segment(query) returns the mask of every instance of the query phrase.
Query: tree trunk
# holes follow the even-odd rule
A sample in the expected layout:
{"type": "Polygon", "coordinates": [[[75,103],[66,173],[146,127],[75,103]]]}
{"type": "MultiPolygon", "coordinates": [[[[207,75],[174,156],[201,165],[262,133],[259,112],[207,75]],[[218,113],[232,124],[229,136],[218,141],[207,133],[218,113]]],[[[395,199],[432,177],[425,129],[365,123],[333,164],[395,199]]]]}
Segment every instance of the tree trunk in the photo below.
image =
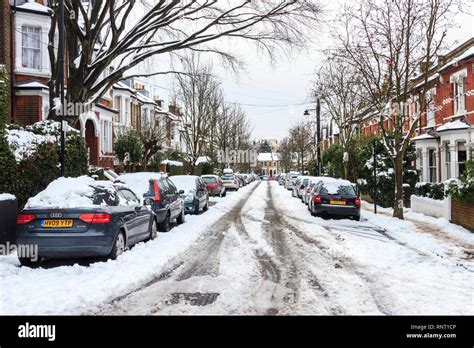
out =
{"type": "Polygon", "coordinates": [[[395,217],[404,220],[403,205],[403,194],[404,196],[403,187],[403,156],[400,155],[395,158],[394,162],[395,182],[395,191],[394,208],[393,217],[395,217]]]}
{"type": "Polygon", "coordinates": [[[343,163],[344,167],[344,176],[346,180],[348,180],[349,174],[349,163],[348,161],[344,161],[343,163]]]}

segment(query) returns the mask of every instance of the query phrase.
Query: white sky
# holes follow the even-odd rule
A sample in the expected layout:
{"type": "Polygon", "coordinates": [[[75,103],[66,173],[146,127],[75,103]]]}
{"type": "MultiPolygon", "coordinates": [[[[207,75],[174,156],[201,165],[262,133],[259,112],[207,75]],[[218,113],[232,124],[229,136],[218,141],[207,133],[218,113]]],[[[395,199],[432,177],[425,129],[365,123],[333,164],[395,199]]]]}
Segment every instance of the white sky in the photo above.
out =
{"type": "MultiPolygon", "coordinates": [[[[281,139],[286,136],[290,127],[300,119],[302,119],[305,109],[316,107],[308,103],[308,92],[311,86],[312,74],[320,60],[320,50],[330,46],[329,33],[330,23],[315,29],[316,43],[312,44],[306,51],[292,52],[290,57],[281,57],[278,64],[271,66],[268,60],[243,43],[238,45],[239,55],[246,64],[245,69],[237,77],[216,64],[214,73],[221,79],[223,88],[228,101],[259,106],[242,105],[249,117],[253,127],[253,135],[254,139],[271,138],[281,139]]],[[[453,29],[448,33],[448,43],[453,47],[469,38],[474,36],[474,21],[472,16],[464,14],[455,19],[460,24],[459,28],[453,29]]],[[[326,14],[324,19],[329,20],[336,14],[344,1],[339,0],[324,3],[326,14]]],[[[160,88],[156,85],[152,86],[153,94],[158,94],[168,101],[170,96],[169,90],[160,88]]],[[[170,78],[158,81],[159,86],[170,88],[170,78]]],[[[470,9],[465,9],[466,13],[474,14],[474,1],[470,1],[470,9]]]]}

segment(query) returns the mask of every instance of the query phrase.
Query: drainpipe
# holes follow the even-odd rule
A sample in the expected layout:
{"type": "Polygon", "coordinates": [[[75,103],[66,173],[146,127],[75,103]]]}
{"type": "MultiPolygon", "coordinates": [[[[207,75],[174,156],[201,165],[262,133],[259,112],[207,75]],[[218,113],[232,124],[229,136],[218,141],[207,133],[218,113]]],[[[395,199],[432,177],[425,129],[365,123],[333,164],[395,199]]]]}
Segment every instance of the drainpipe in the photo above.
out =
{"type": "Polygon", "coordinates": [[[10,80],[10,104],[11,109],[10,122],[14,120],[14,92],[15,78],[14,71],[15,63],[14,58],[15,60],[16,43],[14,40],[15,21],[16,7],[17,2],[14,0],[13,9],[11,10],[10,35],[10,65],[11,63],[10,70],[11,77],[10,80]]]}

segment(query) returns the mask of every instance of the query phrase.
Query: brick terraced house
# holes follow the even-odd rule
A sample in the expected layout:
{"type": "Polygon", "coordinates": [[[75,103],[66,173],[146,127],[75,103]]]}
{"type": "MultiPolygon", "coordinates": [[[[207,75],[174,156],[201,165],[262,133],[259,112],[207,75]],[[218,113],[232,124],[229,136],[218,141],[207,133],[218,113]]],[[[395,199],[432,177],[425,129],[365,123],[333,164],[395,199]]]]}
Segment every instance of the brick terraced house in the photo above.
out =
{"type": "MultiPolygon", "coordinates": [[[[420,182],[443,182],[452,178],[459,178],[465,170],[464,162],[474,157],[474,37],[454,49],[443,55],[438,57],[436,67],[431,70],[431,75],[428,80],[429,88],[424,105],[419,126],[412,140],[416,143],[417,158],[416,168],[421,172],[420,182]]],[[[362,133],[368,135],[378,133],[379,128],[377,116],[367,118],[361,129],[362,133]]],[[[411,91],[411,98],[416,101],[422,85],[415,85],[411,91]]],[[[413,115],[417,110],[419,103],[412,103],[409,107],[408,115],[413,115]]],[[[408,130],[408,123],[404,129],[408,130]]]]}
{"type": "MultiPolygon", "coordinates": [[[[51,71],[48,52],[48,34],[50,27],[50,10],[47,6],[47,0],[2,0],[0,6],[0,64],[6,68],[11,87],[9,98],[9,121],[23,126],[46,120],[51,107],[48,84],[51,78],[51,71]]],[[[107,168],[113,168],[115,161],[113,142],[117,132],[132,128],[139,130],[142,124],[142,118],[161,117],[167,124],[167,140],[163,146],[167,148],[180,149],[179,116],[174,105],[170,106],[169,111],[163,111],[163,101],[156,101],[150,98],[144,86],[131,81],[116,83],[89,111],[79,114],[80,130],[86,141],[89,153],[89,161],[91,165],[107,168]]],[[[108,73],[104,72],[102,78],[108,73]]]]}

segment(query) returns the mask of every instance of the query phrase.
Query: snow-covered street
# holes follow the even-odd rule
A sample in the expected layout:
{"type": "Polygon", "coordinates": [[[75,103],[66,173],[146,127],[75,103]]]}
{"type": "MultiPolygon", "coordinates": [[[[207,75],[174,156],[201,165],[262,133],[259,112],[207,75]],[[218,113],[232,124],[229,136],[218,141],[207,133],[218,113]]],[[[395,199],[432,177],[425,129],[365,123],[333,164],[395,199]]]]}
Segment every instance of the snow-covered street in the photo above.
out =
{"type": "Polygon", "coordinates": [[[189,216],[184,224],[148,243],[141,243],[114,261],[69,265],[55,263],[40,269],[19,268],[15,255],[0,257],[0,314],[266,314],[305,314],[328,315],[375,314],[474,314],[473,253],[474,235],[451,224],[410,214],[407,221],[398,221],[385,214],[374,215],[365,207],[360,222],[345,220],[325,220],[313,217],[302,203],[276,182],[255,182],[225,198],[214,198],[209,211],[198,216],[189,216]]]}

